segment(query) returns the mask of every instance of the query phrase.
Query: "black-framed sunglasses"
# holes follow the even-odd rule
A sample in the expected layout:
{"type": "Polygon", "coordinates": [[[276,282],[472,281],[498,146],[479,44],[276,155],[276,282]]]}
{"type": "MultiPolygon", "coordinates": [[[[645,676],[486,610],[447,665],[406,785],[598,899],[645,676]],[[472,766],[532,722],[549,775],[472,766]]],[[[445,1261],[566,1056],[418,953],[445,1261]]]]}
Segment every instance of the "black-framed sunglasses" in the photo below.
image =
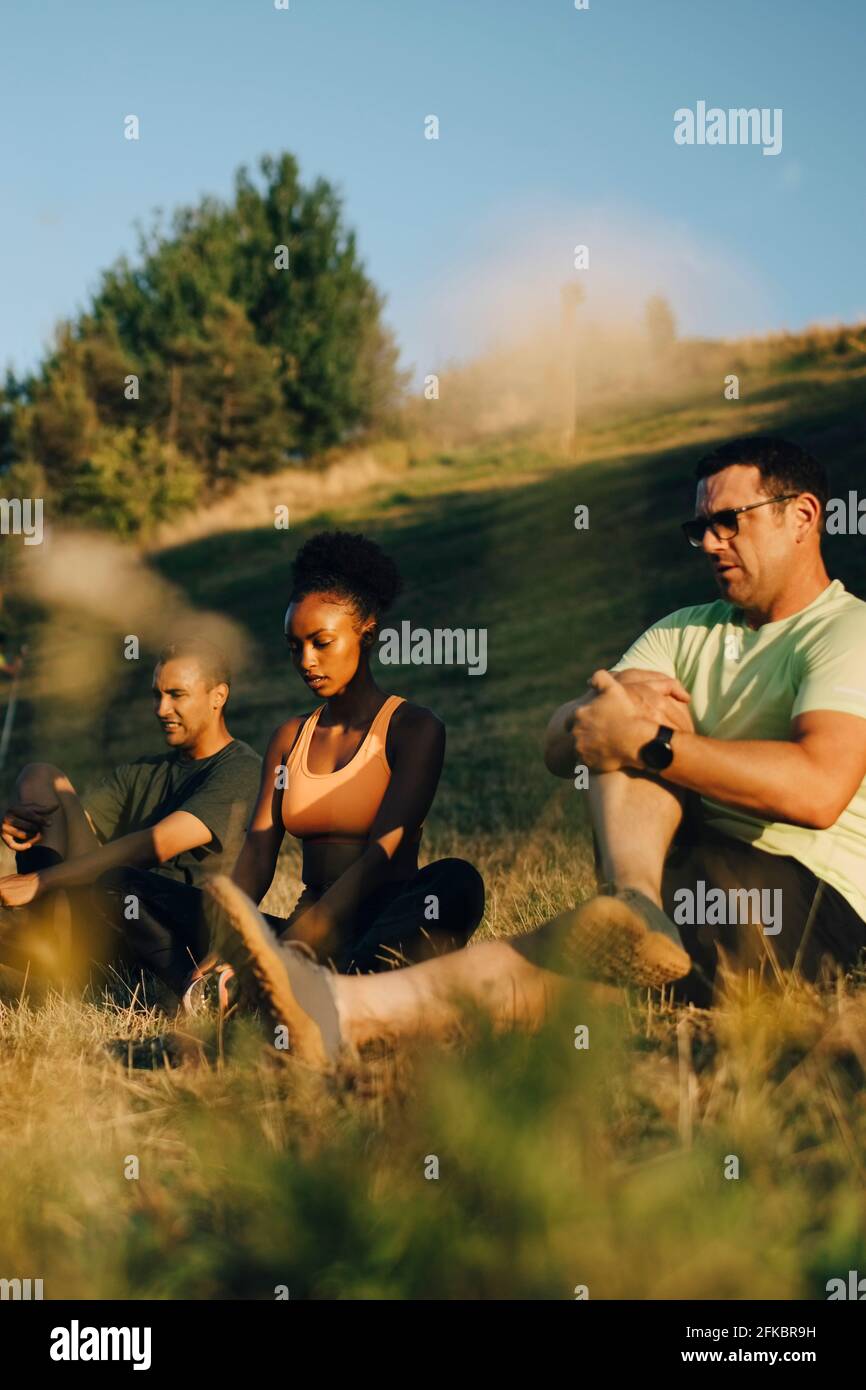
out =
{"type": "Polygon", "coordinates": [[[701,546],[707,529],[710,529],[715,537],[720,540],[729,540],[738,534],[739,526],[738,518],[740,514],[769,504],[791,500],[800,494],[786,494],[766,499],[760,502],[735,508],[720,509],[707,517],[698,516],[680,525],[690,545],[697,548],[701,546]]]}

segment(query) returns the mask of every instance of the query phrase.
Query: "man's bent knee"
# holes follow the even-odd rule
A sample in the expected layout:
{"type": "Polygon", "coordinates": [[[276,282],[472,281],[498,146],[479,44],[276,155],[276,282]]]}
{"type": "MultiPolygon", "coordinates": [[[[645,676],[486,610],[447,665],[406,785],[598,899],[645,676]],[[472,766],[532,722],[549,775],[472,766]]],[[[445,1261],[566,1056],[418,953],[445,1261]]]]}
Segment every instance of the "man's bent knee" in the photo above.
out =
{"type": "Polygon", "coordinates": [[[59,789],[72,789],[72,784],[61,768],[48,762],[33,762],[25,765],[18,774],[16,785],[19,797],[23,800],[36,800],[44,793],[53,793],[59,789]],[[58,788],[58,783],[66,785],[58,788]]]}

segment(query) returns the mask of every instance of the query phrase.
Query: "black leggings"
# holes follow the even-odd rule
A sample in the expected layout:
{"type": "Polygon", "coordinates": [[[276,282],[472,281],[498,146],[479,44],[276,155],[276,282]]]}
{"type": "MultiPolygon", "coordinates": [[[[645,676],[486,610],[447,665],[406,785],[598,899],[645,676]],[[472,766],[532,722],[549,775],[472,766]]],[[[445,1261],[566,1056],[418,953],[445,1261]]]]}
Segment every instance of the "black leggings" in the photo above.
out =
{"type": "MultiPolygon", "coordinates": [[[[352,938],[332,960],[339,973],[374,972],[421,960],[464,946],[479,923],[484,911],[484,881],[472,865],[459,859],[446,859],[429,864],[405,882],[381,885],[361,903],[354,917],[352,938]]],[[[195,967],[210,951],[202,890],[145,870],[124,867],[102,876],[97,887],[108,901],[111,924],[119,926],[135,957],[181,995],[195,967]],[[126,920],[124,901],[132,895],[137,901],[137,918],[126,920]]],[[[319,896],[307,888],[288,919],[263,914],[277,935],[282,935],[319,896]]]]}
{"type": "MultiPolygon", "coordinates": [[[[483,880],[472,864],[457,858],[448,858],[428,864],[408,880],[382,885],[366,898],[355,914],[352,937],[335,956],[333,963],[340,973],[370,973],[420,961],[464,946],[483,917],[485,894],[483,880]]],[[[266,916],[277,934],[282,935],[320,896],[314,891],[306,888],[288,919],[266,916]]]]}
{"type": "MultiPolygon", "coordinates": [[[[123,963],[135,969],[143,964],[181,996],[198,963],[208,955],[209,933],[204,914],[204,900],[200,889],[152,871],[126,866],[106,872],[95,884],[67,889],[77,946],[76,957],[103,966],[123,963]]],[[[35,872],[63,862],[61,854],[52,849],[36,846],[15,855],[18,873],[35,872]]],[[[4,935],[0,957],[19,968],[26,967],[27,943],[14,931],[4,935]]]]}
{"type": "MultiPolygon", "coordinates": [[[[102,962],[119,959],[147,967],[181,996],[197,965],[209,954],[210,942],[202,890],[149,870],[123,866],[104,874],[93,888],[70,891],[77,928],[86,943],[91,958],[102,962]]],[[[362,902],[354,916],[352,936],[332,961],[339,972],[376,972],[462,947],[479,924],[484,911],[484,885],[480,874],[467,862],[452,857],[429,864],[407,881],[383,885],[362,902]]],[[[288,920],[264,913],[275,932],[280,936],[319,895],[307,888],[288,920]]],[[[28,863],[21,873],[59,861],[59,854],[43,850],[40,863],[28,863]]]]}

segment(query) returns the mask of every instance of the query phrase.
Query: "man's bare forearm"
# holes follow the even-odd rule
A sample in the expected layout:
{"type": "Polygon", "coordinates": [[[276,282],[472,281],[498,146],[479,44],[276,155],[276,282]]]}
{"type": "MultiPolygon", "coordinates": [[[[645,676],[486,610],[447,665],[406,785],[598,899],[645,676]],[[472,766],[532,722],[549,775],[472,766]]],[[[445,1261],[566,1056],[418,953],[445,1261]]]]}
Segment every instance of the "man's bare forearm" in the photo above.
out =
{"type": "Polygon", "coordinates": [[[127,865],[148,868],[160,862],[153,828],[129,834],[85,855],[38,871],[43,891],[52,891],[93,883],[103,874],[114,868],[127,865]]]}
{"type": "MultiPolygon", "coordinates": [[[[624,671],[608,673],[628,694],[637,712],[657,716],[657,725],[664,722],[676,729],[692,730],[693,726],[688,707],[689,696],[684,687],[675,679],[663,673],[627,667],[624,671]]],[[[573,726],[575,713],[595,700],[598,692],[592,685],[585,695],[562,706],[551,717],[545,735],[544,760],[548,770],[554,775],[571,780],[577,766],[582,760],[576,745],[573,726]]]]}
{"type": "MultiPolygon", "coordinates": [[[[794,741],[758,740],[727,741],[677,730],[672,739],[673,761],[661,775],[664,780],[718,802],[753,813],[761,818],[823,829],[832,822],[822,810],[830,794],[823,771],[804,747],[794,741]]],[[[658,732],[650,721],[637,720],[634,741],[637,750],[658,732]]],[[[639,768],[644,765],[637,755],[629,765],[639,768]]]]}

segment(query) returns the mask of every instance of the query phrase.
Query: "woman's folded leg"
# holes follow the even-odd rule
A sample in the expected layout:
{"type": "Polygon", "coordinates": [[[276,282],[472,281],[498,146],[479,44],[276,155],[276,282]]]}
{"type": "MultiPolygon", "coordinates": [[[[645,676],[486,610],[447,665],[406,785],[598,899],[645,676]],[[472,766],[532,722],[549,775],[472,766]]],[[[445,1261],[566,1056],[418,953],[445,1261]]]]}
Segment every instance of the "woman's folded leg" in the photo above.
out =
{"type": "Polygon", "coordinates": [[[344,949],[334,963],[340,973],[371,973],[422,962],[464,947],[483,918],[485,897],[483,878],[471,864],[458,858],[446,858],[427,865],[407,882],[382,886],[362,907],[364,926],[358,937],[344,949]]]}

